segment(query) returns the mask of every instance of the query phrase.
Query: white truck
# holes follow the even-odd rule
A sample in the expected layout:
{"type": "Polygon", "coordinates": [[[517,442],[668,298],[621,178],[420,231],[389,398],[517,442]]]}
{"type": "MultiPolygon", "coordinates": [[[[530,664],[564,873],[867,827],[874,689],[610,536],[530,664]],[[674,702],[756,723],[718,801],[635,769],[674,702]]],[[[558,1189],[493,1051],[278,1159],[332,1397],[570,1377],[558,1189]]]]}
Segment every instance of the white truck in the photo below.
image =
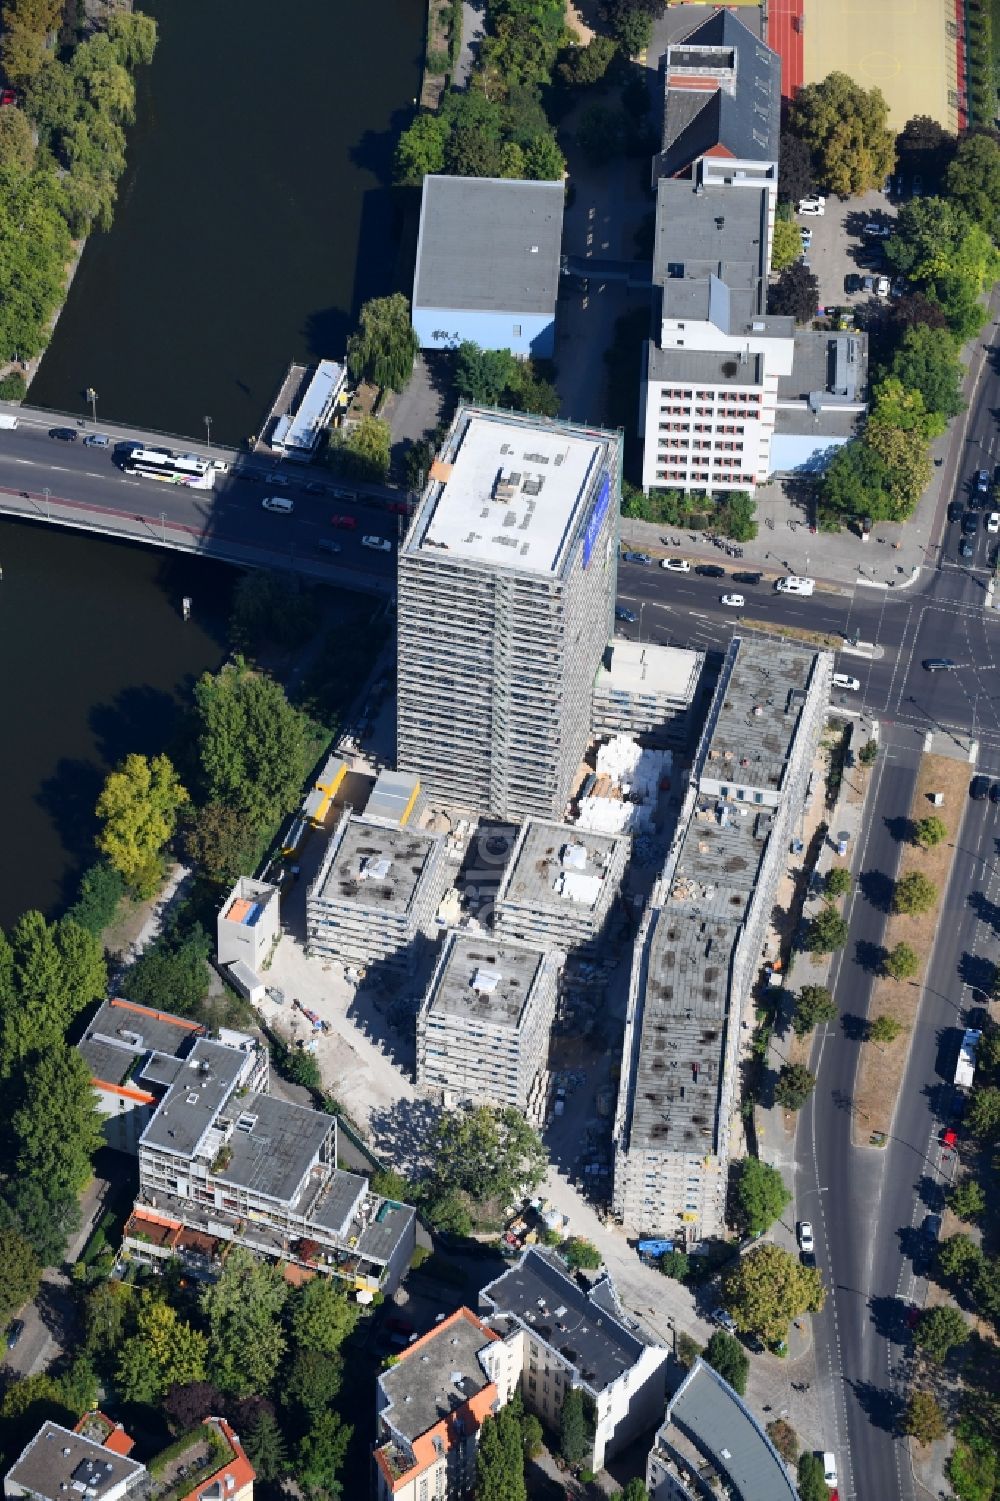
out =
{"type": "Polygon", "coordinates": [[[15,415],[0,412],[0,430],[15,430],[18,426],[18,419],[15,415]]]}

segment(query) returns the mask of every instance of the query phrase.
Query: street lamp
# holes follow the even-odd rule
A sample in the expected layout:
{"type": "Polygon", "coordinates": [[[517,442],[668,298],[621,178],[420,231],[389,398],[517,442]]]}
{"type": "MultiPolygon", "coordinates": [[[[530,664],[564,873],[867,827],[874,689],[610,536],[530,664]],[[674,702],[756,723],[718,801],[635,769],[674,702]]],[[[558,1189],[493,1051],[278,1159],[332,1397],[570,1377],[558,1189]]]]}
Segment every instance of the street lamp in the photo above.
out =
{"type": "Polygon", "coordinates": [[[161,540],[165,546],[165,512],[161,511],[160,513],[161,527],[161,540]]]}
{"type": "Polygon", "coordinates": [[[44,497],[46,518],[48,519],[50,514],[49,509],[50,493],[51,493],[49,488],[45,487],[43,491],[44,497]]]}
{"type": "Polygon", "coordinates": [[[642,630],[643,614],[645,606],[645,602],[640,603],[638,623],[638,644],[642,644],[642,630]]]}
{"type": "Polygon", "coordinates": [[[206,446],[210,451],[211,445],[211,431],[212,419],[210,415],[205,415],[203,419],[206,429],[206,446]]]}
{"type": "Polygon", "coordinates": [[[89,386],[86,390],[86,398],[91,406],[92,418],[95,428],[97,424],[96,409],[96,403],[98,394],[93,387],[89,386]]]}

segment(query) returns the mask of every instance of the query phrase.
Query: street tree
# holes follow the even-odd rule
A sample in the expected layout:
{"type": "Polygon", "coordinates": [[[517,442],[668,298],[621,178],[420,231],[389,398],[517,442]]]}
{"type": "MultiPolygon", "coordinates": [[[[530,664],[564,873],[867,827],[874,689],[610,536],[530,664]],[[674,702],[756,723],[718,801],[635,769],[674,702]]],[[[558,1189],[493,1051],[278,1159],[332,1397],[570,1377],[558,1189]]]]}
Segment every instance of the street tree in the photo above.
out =
{"type": "Polygon", "coordinates": [[[158,1403],[171,1386],[203,1381],[205,1375],[207,1340],[204,1334],[182,1319],[171,1305],[159,1298],[147,1295],[137,1314],[135,1334],[124,1341],[119,1354],[116,1380],[119,1393],[126,1402],[158,1403]]]}
{"type": "Polygon", "coordinates": [[[948,837],[948,830],[943,820],[935,815],[930,815],[918,820],[914,827],[913,840],[921,849],[930,849],[943,842],[948,837]]]}
{"type": "Polygon", "coordinates": [[[937,1267],[942,1277],[958,1285],[967,1286],[973,1284],[983,1259],[983,1253],[975,1241],[967,1234],[960,1233],[949,1236],[939,1243],[937,1250],[937,1267]]]}
{"type": "Polygon", "coordinates": [[[973,1089],[965,1118],[966,1124],[973,1135],[981,1140],[990,1141],[1000,1136],[1000,1087],[994,1085],[978,1086],[973,1089]]]}
{"type": "Polygon", "coordinates": [[[801,230],[794,220],[779,217],[775,222],[774,231],[772,259],[772,270],[776,273],[780,273],[793,264],[803,255],[803,243],[801,230]]]}
{"type": "MultiPolygon", "coordinates": [[[[926,411],[922,391],[904,385],[897,376],[888,376],[875,386],[872,414],[877,423],[912,434],[922,443],[944,431],[947,422],[939,413],[926,411]]],[[[896,346],[906,332],[908,328],[900,328],[896,346]]]]}
{"type": "Polygon", "coordinates": [[[546,1162],[545,1152],[537,1133],[520,1112],[510,1107],[484,1106],[443,1113],[435,1128],[433,1176],[438,1183],[465,1193],[474,1201],[496,1200],[505,1204],[513,1202],[523,1193],[537,1188],[544,1174],[546,1162]]]}
{"type": "Polygon", "coordinates": [[[947,1432],[947,1425],[941,1407],[930,1391],[919,1389],[911,1392],[901,1419],[901,1430],[906,1435],[912,1437],[922,1444],[928,1444],[944,1438],[947,1432]]]}
{"type": "Polygon", "coordinates": [[[815,192],[816,180],[811,149],[801,137],[789,131],[782,131],[780,136],[779,155],[778,196],[780,201],[794,205],[815,192]]]}
{"type": "Polygon", "coordinates": [[[25,1236],[14,1228],[0,1228],[0,1323],[5,1324],[9,1318],[23,1306],[34,1299],[38,1291],[41,1271],[34,1248],[25,1236]]]}
{"type": "Polygon", "coordinates": [[[810,923],[805,937],[804,946],[808,951],[819,954],[829,954],[842,947],[846,944],[849,933],[848,925],[843,917],[832,903],[826,902],[810,923]]]}
{"type": "Polygon", "coordinates": [[[932,462],[926,440],[921,440],[915,432],[897,429],[876,413],[868,423],[861,446],[867,448],[882,465],[881,496],[869,497],[868,514],[873,520],[904,521],[915,509],[932,475],[932,462]]]}
{"type": "Polygon", "coordinates": [[[175,832],[179,811],[189,799],[171,763],[164,754],[151,758],[131,753],[118,769],[109,774],[97,803],[96,812],[103,825],[96,839],[97,847],[140,897],[152,896],[161,877],[160,853],[175,832]]]}
{"type": "Polygon", "coordinates": [[[241,658],[215,675],[204,674],[194,689],[199,757],[208,799],[235,808],[255,831],[270,828],[299,804],[308,750],[308,727],[304,716],[289,704],[282,686],[267,675],[252,670],[241,658]]]}
{"type": "Polygon", "coordinates": [[[825,1480],[823,1464],[819,1457],[811,1452],[804,1452],[799,1456],[797,1468],[797,1480],[799,1501],[828,1501],[830,1493],[825,1480]]]}
{"type": "Polygon", "coordinates": [[[821,1311],[825,1300],[825,1292],[817,1268],[802,1265],[797,1256],[771,1243],[761,1243],[748,1251],[724,1277],[723,1286],[726,1306],[740,1332],[757,1336],[771,1346],[786,1337],[788,1322],[804,1313],[821,1311]]]}
{"type": "Polygon", "coordinates": [[[965,1178],[950,1191],[947,1197],[948,1206],[957,1217],[967,1222],[974,1222],[985,1212],[987,1201],[986,1191],[975,1178],[965,1178]]]}
{"type": "Polygon", "coordinates": [[[769,1438],[777,1451],[788,1465],[794,1465],[801,1450],[801,1445],[795,1430],[785,1419],[779,1418],[768,1422],[766,1430],[769,1438]]]}
{"type": "Polygon", "coordinates": [[[371,299],[362,306],[357,330],[348,337],[346,351],[348,368],[356,381],[367,380],[375,385],[402,392],[412,375],[414,359],[419,347],[419,341],[411,322],[409,300],[401,293],[394,293],[387,296],[371,299]]]}
{"type": "Polygon", "coordinates": [[[353,1430],[351,1426],[344,1423],[336,1411],[329,1409],[319,1414],[298,1446],[293,1472],[302,1491],[309,1501],[336,1501],[342,1494],[339,1475],[353,1430]]]}
{"type": "Polygon", "coordinates": [[[560,1428],[559,1432],[560,1452],[564,1460],[571,1466],[582,1464],[592,1451],[593,1431],[586,1405],[583,1391],[577,1387],[571,1387],[565,1394],[560,1415],[560,1428]]]}
{"type": "Polygon", "coordinates": [[[946,176],[946,192],[949,199],[960,206],[974,223],[985,229],[994,241],[1000,239],[1000,142],[993,133],[977,132],[966,136],[959,142],[946,176]]]}
{"type": "Polygon", "coordinates": [[[878,756],[878,742],[872,739],[868,739],[858,753],[858,760],[861,765],[866,768],[873,766],[878,756]]]}
{"type": "Polygon", "coordinates": [[[899,981],[910,979],[916,975],[920,967],[919,959],[913,948],[904,942],[899,942],[883,957],[883,972],[889,978],[899,981]]]}
{"type": "Polygon", "coordinates": [[[3,1197],[0,1201],[0,1224],[18,1230],[31,1243],[40,1266],[57,1266],[63,1261],[69,1239],[80,1227],[81,1220],[78,1196],[75,1190],[64,1188],[57,1190],[39,1179],[13,1177],[3,1187],[3,1197]]]}
{"type": "Polygon", "coordinates": [[[324,1410],[333,1404],[341,1389],[343,1377],[343,1359],[339,1353],[327,1354],[314,1349],[298,1349],[283,1376],[280,1399],[287,1409],[302,1411],[310,1424],[324,1410]]]}
{"type": "Polygon", "coordinates": [[[807,1036],[817,1025],[836,1020],[839,1012],[830,992],[827,987],[819,985],[806,985],[799,991],[795,1001],[792,1023],[793,1028],[798,1036],[807,1036]]]}
{"type": "Polygon", "coordinates": [[[819,181],[841,198],[847,198],[882,186],[895,161],[895,138],[888,126],[888,105],[879,88],[865,90],[843,72],[832,72],[820,83],[807,85],[799,90],[789,112],[789,129],[803,140],[810,149],[819,181]]]}
{"type": "Polygon", "coordinates": [[[279,1318],[290,1290],[278,1267],[260,1262],[246,1248],[233,1246],[218,1279],[201,1290],[201,1307],[210,1331],[210,1372],[220,1389],[234,1396],[268,1393],[287,1343],[279,1318]]]}
{"type": "Polygon", "coordinates": [[[337,1352],[356,1326],[360,1311],[359,1305],[349,1299],[342,1283],[332,1278],[315,1277],[296,1292],[292,1301],[291,1328],[294,1343],[297,1348],[329,1356],[337,1352]]]}
{"type": "Polygon", "coordinates": [[[45,1191],[60,1198],[78,1194],[91,1176],[91,1158],[103,1141],[103,1130],[89,1071],[80,1053],[60,1040],[33,1058],[25,1069],[23,1079],[23,1102],[11,1117],[12,1161],[18,1178],[45,1186],[45,1191]]]}
{"type": "Polygon", "coordinates": [[[958,414],[964,407],[965,403],[960,390],[963,373],[952,336],[945,330],[918,324],[905,333],[891,363],[891,373],[907,388],[920,391],[926,411],[946,420],[958,414]]]}
{"type": "Polygon", "coordinates": [[[952,1305],[939,1305],[922,1311],[914,1331],[914,1341],[932,1361],[939,1364],[944,1362],[950,1350],[966,1342],[971,1332],[960,1310],[952,1305]]]}
{"type": "Polygon", "coordinates": [[[833,867],[826,874],[824,881],[824,894],[833,899],[847,895],[851,891],[852,881],[850,873],[845,867],[833,867]]]}
{"type": "Polygon", "coordinates": [[[759,532],[756,517],[756,503],[747,492],[734,491],[728,493],[720,504],[716,513],[716,522],[720,532],[738,542],[745,542],[754,540],[759,532]]]}
{"type": "Polygon", "coordinates": [[[763,1234],[779,1217],[792,1198],[778,1169],[754,1156],[747,1156],[738,1164],[737,1196],[741,1220],[747,1233],[753,1235],[763,1234]]]}
{"type": "Polygon", "coordinates": [[[604,1261],[601,1254],[593,1243],[581,1237],[570,1237],[561,1244],[561,1255],[571,1269],[598,1270],[604,1261]]]}
{"type": "Polygon", "coordinates": [[[741,1343],[734,1337],[720,1328],[713,1333],[703,1353],[703,1357],[741,1397],[745,1395],[749,1366],[749,1359],[741,1343]]]}
{"type": "Polygon", "coordinates": [[[786,1064],[780,1069],[774,1090],[774,1097],[777,1103],[791,1111],[797,1111],[805,1104],[815,1088],[815,1077],[807,1067],[800,1063],[786,1064]]]}
{"type": "Polygon", "coordinates": [[[388,475],[391,457],[391,429],[384,419],[366,414],[347,431],[339,429],[332,432],[327,451],[328,462],[340,473],[366,483],[382,483],[388,475]]]}
{"type": "Polygon", "coordinates": [[[887,1014],[883,1013],[870,1020],[867,1024],[866,1031],[866,1040],[879,1044],[889,1044],[906,1030],[903,1024],[887,1014]]]}
{"type": "Polygon", "coordinates": [[[493,1416],[487,1416],[481,1428],[476,1456],[476,1496],[489,1501],[527,1501],[524,1473],[525,1462],[523,1436],[516,1414],[508,1404],[493,1416]]]}
{"type": "Polygon", "coordinates": [[[797,323],[805,324],[815,317],[819,303],[819,285],[816,276],[803,262],[797,261],[782,272],[777,281],[768,291],[768,311],[773,315],[785,315],[794,318],[797,323]]]}

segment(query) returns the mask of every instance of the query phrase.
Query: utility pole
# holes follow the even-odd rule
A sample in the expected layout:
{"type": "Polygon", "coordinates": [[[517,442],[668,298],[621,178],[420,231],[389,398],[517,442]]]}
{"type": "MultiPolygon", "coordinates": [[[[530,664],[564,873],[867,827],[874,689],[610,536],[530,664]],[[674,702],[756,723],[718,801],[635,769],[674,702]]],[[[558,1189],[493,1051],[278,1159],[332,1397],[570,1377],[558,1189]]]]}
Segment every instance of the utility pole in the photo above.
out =
{"type": "Polygon", "coordinates": [[[86,393],[86,397],[91,406],[92,418],[95,428],[97,424],[96,407],[96,403],[98,394],[93,387],[88,386],[86,393]]]}
{"type": "Polygon", "coordinates": [[[49,519],[50,513],[49,509],[50,493],[51,493],[49,488],[45,487],[43,491],[44,497],[46,518],[49,519]]]}
{"type": "Polygon", "coordinates": [[[165,512],[161,511],[160,513],[161,525],[161,540],[165,546],[165,512]]]}
{"type": "Polygon", "coordinates": [[[209,451],[211,447],[211,431],[212,419],[210,415],[205,415],[203,419],[206,429],[206,445],[209,451]]]}

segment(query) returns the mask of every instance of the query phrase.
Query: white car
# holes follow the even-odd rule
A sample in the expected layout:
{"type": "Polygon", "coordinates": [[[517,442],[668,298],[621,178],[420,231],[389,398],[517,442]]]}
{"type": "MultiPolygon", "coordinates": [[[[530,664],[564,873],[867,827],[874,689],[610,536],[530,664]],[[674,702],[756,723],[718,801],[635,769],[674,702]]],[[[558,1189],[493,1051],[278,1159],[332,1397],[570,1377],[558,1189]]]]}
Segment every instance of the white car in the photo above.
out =
{"type": "Polygon", "coordinates": [[[741,594],[731,593],[733,594],[725,594],[721,596],[721,603],[725,606],[739,608],[745,607],[745,597],[741,594]]]}
{"type": "Polygon", "coordinates": [[[1000,512],[992,511],[987,519],[986,528],[989,533],[993,534],[1000,533],[1000,512]]]}
{"type": "Polygon", "coordinates": [[[811,596],[815,589],[815,580],[807,577],[797,576],[787,576],[777,580],[774,588],[778,592],[811,596]]]}
{"type": "Polygon", "coordinates": [[[837,672],[833,674],[832,679],[833,686],[837,688],[853,691],[860,691],[861,685],[859,679],[851,675],[837,672]]]}
{"type": "Polygon", "coordinates": [[[265,497],[262,501],[262,507],[269,511],[288,514],[294,510],[294,502],[286,497],[276,496],[265,497]]]}
{"type": "Polygon", "coordinates": [[[661,568],[677,572],[686,573],[691,571],[691,565],[687,560],[676,558],[663,558],[660,564],[661,568]]]}
{"type": "Polygon", "coordinates": [[[835,1455],[832,1451],[825,1451],[822,1455],[822,1461],[824,1472],[824,1478],[828,1487],[832,1489],[837,1487],[838,1483],[838,1479],[835,1455]]]}
{"type": "Polygon", "coordinates": [[[385,552],[392,552],[392,545],[390,541],[381,537],[372,535],[362,536],[362,545],[370,549],[385,552]]]}
{"type": "Polygon", "coordinates": [[[812,1253],[815,1249],[813,1228],[810,1221],[800,1221],[797,1227],[797,1237],[800,1248],[803,1252],[812,1253]]]}
{"type": "Polygon", "coordinates": [[[799,201],[797,213],[804,216],[825,216],[825,197],[816,195],[805,198],[799,201]]]}

